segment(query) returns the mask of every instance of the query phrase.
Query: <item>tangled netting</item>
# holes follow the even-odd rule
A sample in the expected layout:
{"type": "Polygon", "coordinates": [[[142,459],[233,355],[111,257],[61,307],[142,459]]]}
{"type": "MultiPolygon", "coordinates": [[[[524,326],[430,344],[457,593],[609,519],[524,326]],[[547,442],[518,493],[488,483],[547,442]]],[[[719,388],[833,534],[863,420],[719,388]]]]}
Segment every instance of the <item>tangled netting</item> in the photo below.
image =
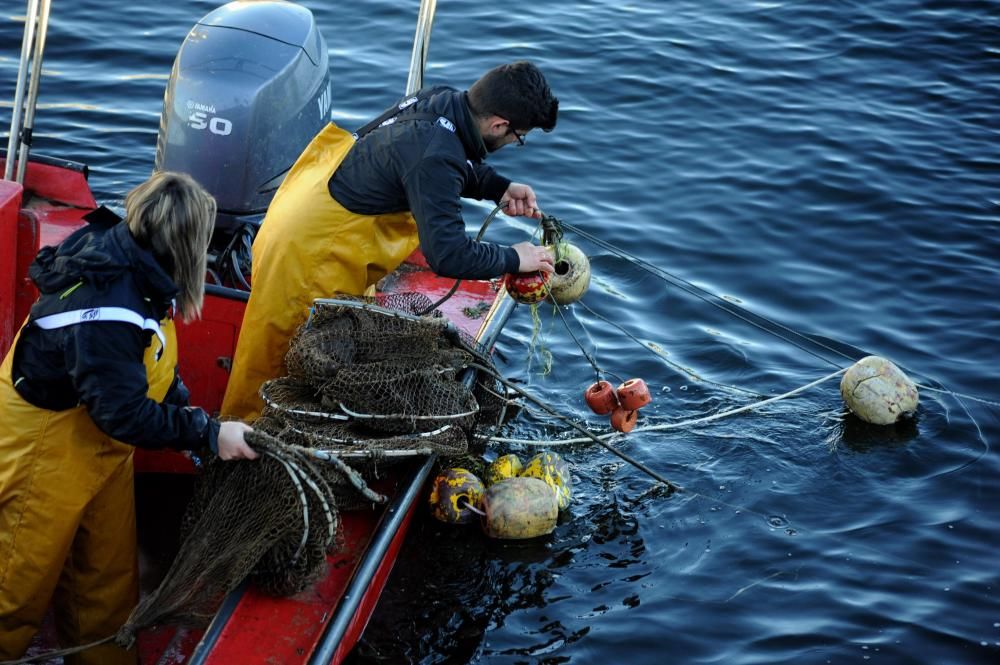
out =
{"type": "Polygon", "coordinates": [[[184,518],[181,550],[159,588],[142,601],[115,640],[127,645],[139,628],[159,623],[205,624],[214,614],[223,597],[247,578],[271,594],[287,595],[299,592],[324,574],[327,554],[338,549],[339,511],[386,500],[367,486],[378,467],[418,454],[435,452],[450,456],[468,453],[472,442],[484,441],[484,430],[498,426],[503,414],[504,390],[482,349],[439,316],[418,316],[431,302],[421,294],[395,294],[378,298],[318,301],[307,323],[295,334],[286,357],[289,376],[266,383],[260,390],[267,406],[246,440],[262,455],[256,462],[208,462],[184,518]]]}
{"type": "Polygon", "coordinates": [[[381,451],[422,450],[457,456],[468,451],[469,433],[481,422],[495,422],[502,386],[490,383],[488,376],[471,385],[459,379],[464,369],[483,360],[482,350],[451,326],[445,318],[410,314],[430,302],[420,294],[394,294],[377,304],[351,301],[327,301],[316,306],[308,324],[293,337],[286,359],[289,376],[265,383],[260,392],[265,403],[266,429],[284,440],[377,458],[381,451]]]}

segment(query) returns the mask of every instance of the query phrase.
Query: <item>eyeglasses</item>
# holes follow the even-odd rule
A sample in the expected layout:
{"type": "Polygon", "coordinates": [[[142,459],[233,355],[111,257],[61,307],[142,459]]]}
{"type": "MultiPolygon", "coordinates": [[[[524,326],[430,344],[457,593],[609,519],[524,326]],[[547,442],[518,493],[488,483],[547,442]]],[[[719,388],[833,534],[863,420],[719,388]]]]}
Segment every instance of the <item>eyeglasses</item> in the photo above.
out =
{"type": "Polygon", "coordinates": [[[514,135],[514,136],[517,141],[518,147],[523,147],[525,144],[524,135],[519,134],[518,132],[511,127],[509,127],[510,133],[514,135]]]}

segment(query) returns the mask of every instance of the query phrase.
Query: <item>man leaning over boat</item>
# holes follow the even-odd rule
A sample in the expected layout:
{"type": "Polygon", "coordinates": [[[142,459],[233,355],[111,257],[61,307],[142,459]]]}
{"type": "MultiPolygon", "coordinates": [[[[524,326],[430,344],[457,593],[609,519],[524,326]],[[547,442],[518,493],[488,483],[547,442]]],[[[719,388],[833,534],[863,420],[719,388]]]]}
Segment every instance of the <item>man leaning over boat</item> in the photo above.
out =
{"type": "Polygon", "coordinates": [[[509,273],[553,270],[551,250],[524,242],[509,247],[472,240],[465,231],[460,199],[466,197],[503,203],[509,216],[541,217],[533,188],[505,178],[484,162],[486,155],[514,142],[523,146],[525,135],[536,128],[551,132],[557,121],[558,103],[540,70],[532,63],[521,61],[492,68],[464,92],[446,86],[426,88],[399,103],[352,135],[330,122],[310,143],[297,160],[274,197],[253,246],[252,287],[221,413],[252,421],[263,408],[257,391],[263,382],[284,374],[284,358],[291,336],[306,317],[313,299],[341,294],[360,295],[395,268],[419,245],[431,269],[441,276],[466,279],[490,279],[509,273]]]}

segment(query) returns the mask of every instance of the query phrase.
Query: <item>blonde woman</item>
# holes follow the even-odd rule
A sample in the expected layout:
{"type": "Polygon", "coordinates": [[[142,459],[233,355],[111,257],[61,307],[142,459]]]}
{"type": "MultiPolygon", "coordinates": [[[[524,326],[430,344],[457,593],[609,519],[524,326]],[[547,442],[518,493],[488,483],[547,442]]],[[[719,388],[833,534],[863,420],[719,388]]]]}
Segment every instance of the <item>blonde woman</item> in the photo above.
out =
{"type": "MultiPolygon", "coordinates": [[[[112,635],[124,622],[138,600],[132,447],[191,449],[211,448],[225,461],[258,457],[245,441],[246,424],[213,420],[205,411],[187,405],[187,391],[176,372],[177,351],[172,318],[175,310],[187,320],[199,317],[203,299],[206,253],[215,218],[215,200],[186,174],[160,172],[127,194],[124,222],[109,214],[91,215],[93,221],[56,247],[42,248],[28,272],[41,294],[0,368],[0,661],[22,656],[51,602],[55,604],[57,633],[66,647],[84,644],[112,635]]],[[[74,663],[135,663],[135,653],[107,644],[66,659],[74,663]]]]}

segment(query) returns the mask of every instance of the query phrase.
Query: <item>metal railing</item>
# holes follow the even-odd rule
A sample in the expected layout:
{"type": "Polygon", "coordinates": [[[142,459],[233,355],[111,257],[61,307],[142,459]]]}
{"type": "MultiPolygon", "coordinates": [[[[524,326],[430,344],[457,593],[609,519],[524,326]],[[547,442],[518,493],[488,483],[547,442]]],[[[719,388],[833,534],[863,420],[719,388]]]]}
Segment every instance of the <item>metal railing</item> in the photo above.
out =
{"type": "Polygon", "coordinates": [[[412,95],[423,87],[423,81],[432,26],[436,9],[436,0],[421,0],[411,58],[409,73],[406,88],[406,96],[412,95]]]}
{"type": "Polygon", "coordinates": [[[25,27],[19,64],[6,162],[3,178],[23,183],[28,161],[32,139],[33,125],[51,4],[51,0],[28,0],[25,21],[25,27]]]}

